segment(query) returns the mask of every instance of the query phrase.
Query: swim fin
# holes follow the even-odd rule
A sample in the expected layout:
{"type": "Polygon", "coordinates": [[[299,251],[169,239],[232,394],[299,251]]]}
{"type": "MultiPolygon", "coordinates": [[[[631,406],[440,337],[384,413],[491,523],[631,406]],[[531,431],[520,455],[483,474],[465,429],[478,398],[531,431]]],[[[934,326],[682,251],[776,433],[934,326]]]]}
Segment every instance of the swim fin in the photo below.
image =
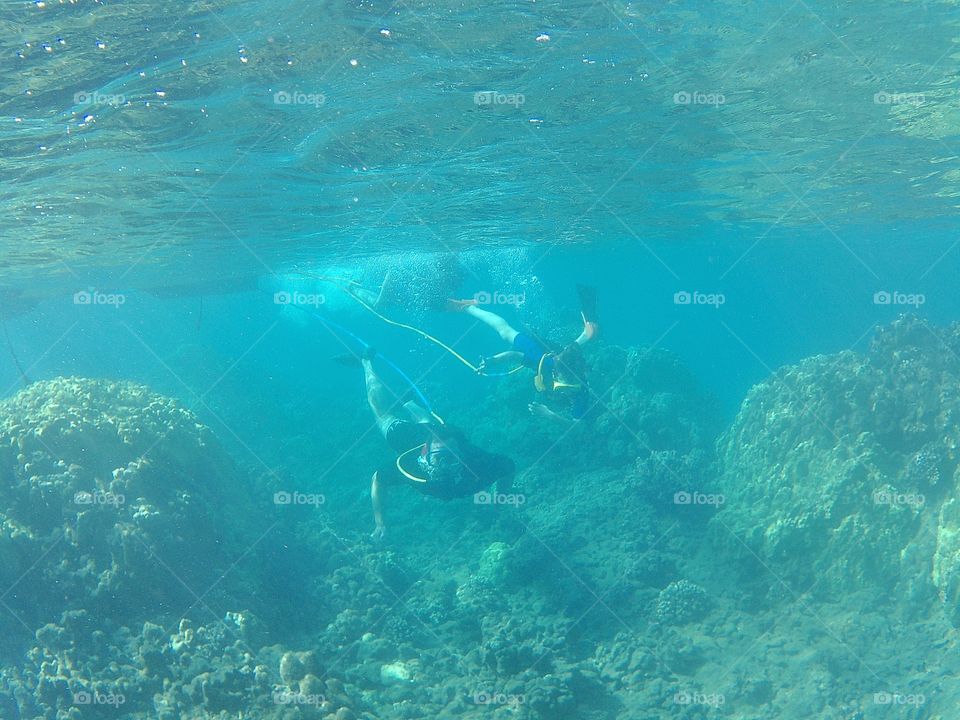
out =
{"type": "Polygon", "coordinates": [[[354,367],[358,368],[361,367],[361,358],[353,353],[345,353],[331,357],[332,361],[340,365],[347,367],[354,367]]]}
{"type": "Polygon", "coordinates": [[[588,322],[599,326],[599,317],[597,311],[597,298],[596,287],[578,284],[576,287],[579,298],[581,311],[585,322],[588,322]]]}
{"type": "Polygon", "coordinates": [[[371,346],[366,346],[361,350],[360,354],[346,353],[334,356],[330,359],[339,364],[348,367],[362,367],[362,360],[371,360],[375,357],[377,353],[376,349],[371,346]]]}

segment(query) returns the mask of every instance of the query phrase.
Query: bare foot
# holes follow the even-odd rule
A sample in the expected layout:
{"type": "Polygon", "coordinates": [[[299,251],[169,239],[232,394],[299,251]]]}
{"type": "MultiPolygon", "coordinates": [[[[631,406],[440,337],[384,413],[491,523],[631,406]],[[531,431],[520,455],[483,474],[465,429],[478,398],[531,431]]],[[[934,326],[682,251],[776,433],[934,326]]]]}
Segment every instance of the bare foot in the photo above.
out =
{"type": "Polygon", "coordinates": [[[583,318],[583,335],[586,340],[592,340],[600,333],[599,324],[595,322],[589,321],[581,314],[583,318]]]}
{"type": "Polygon", "coordinates": [[[457,299],[447,299],[446,304],[446,310],[452,312],[461,312],[465,310],[469,307],[476,306],[478,303],[477,299],[473,298],[469,299],[465,299],[461,300],[457,299]]]}

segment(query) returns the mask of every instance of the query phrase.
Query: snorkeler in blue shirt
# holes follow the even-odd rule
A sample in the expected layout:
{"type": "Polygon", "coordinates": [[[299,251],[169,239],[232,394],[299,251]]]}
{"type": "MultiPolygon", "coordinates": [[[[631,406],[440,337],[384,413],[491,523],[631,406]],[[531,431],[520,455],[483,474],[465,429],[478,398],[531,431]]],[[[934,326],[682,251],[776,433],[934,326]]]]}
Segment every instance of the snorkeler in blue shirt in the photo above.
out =
{"type": "Polygon", "coordinates": [[[558,352],[551,350],[546,343],[529,333],[516,330],[505,319],[493,312],[479,307],[477,300],[450,300],[447,307],[465,313],[490,326],[512,349],[482,359],[479,368],[481,374],[493,367],[525,366],[535,372],[534,383],[535,389],[551,400],[567,406],[570,414],[561,414],[541,402],[531,402],[527,408],[535,415],[566,425],[571,425],[585,416],[589,408],[589,390],[586,374],[586,364],[581,348],[599,334],[595,289],[585,286],[578,286],[583,324],[583,330],[576,340],[558,352]]]}

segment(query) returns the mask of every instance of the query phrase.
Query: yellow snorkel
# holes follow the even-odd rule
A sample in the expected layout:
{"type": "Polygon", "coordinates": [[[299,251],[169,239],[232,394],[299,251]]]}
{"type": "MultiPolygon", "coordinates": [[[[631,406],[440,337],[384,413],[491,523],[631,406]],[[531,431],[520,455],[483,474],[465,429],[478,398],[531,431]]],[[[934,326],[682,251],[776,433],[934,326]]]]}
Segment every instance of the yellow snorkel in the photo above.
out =
{"type": "Polygon", "coordinates": [[[554,374],[551,370],[550,384],[548,385],[545,379],[543,369],[544,364],[548,357],[554,357],[554,353],[546,353],[541,356],[534,379],[534,384],[535,388],[538,392],[555,391],[563,389],[578,390],[582,388],[582,385],[577,383],[572,384],[559,381],[554,378],[554,374]]]}
{"type": "Polygon", "coordinates": [[[546,353],[541,356],[538,366],[536,374],[534,378],[534,383],[535,389],[539,392],[543,392],[547,389],[544,381],[543,370],[544,361],[551,355],[546,353]]]}

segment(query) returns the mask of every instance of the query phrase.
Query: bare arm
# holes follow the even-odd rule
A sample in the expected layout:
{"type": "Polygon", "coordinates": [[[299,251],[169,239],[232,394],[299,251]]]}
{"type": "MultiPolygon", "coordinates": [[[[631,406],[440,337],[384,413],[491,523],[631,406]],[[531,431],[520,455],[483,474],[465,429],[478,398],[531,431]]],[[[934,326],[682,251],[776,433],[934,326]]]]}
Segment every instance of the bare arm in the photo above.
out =
{"type": "Polygon", "coordinates": [[[523,359],[523,353],[516,351],[505,351],[492,356],[483,358],[480,368],[481,374],[486,368],[499,366],[504,364],[508,364],[518,365],[522,363],[523,359]]]}
{"type": "Polygon", "coordinates": [[[529,411],[536,416],[546,419],[558,425],[569,428],[576,424],[578,420],[564,416],[552,410],[542,403],[532,402],[528,406],[529,411]]]}
{"type": "Polygon", "coordinates": [[[375,529],[371,536],[375,539],[379,540],[383,538],[386,530],[383,518],[382,493],[382,487],[379,478],[379,474],[377,470],[372,476],[371,489],[371,498],[375,523],[375,529]]]}

